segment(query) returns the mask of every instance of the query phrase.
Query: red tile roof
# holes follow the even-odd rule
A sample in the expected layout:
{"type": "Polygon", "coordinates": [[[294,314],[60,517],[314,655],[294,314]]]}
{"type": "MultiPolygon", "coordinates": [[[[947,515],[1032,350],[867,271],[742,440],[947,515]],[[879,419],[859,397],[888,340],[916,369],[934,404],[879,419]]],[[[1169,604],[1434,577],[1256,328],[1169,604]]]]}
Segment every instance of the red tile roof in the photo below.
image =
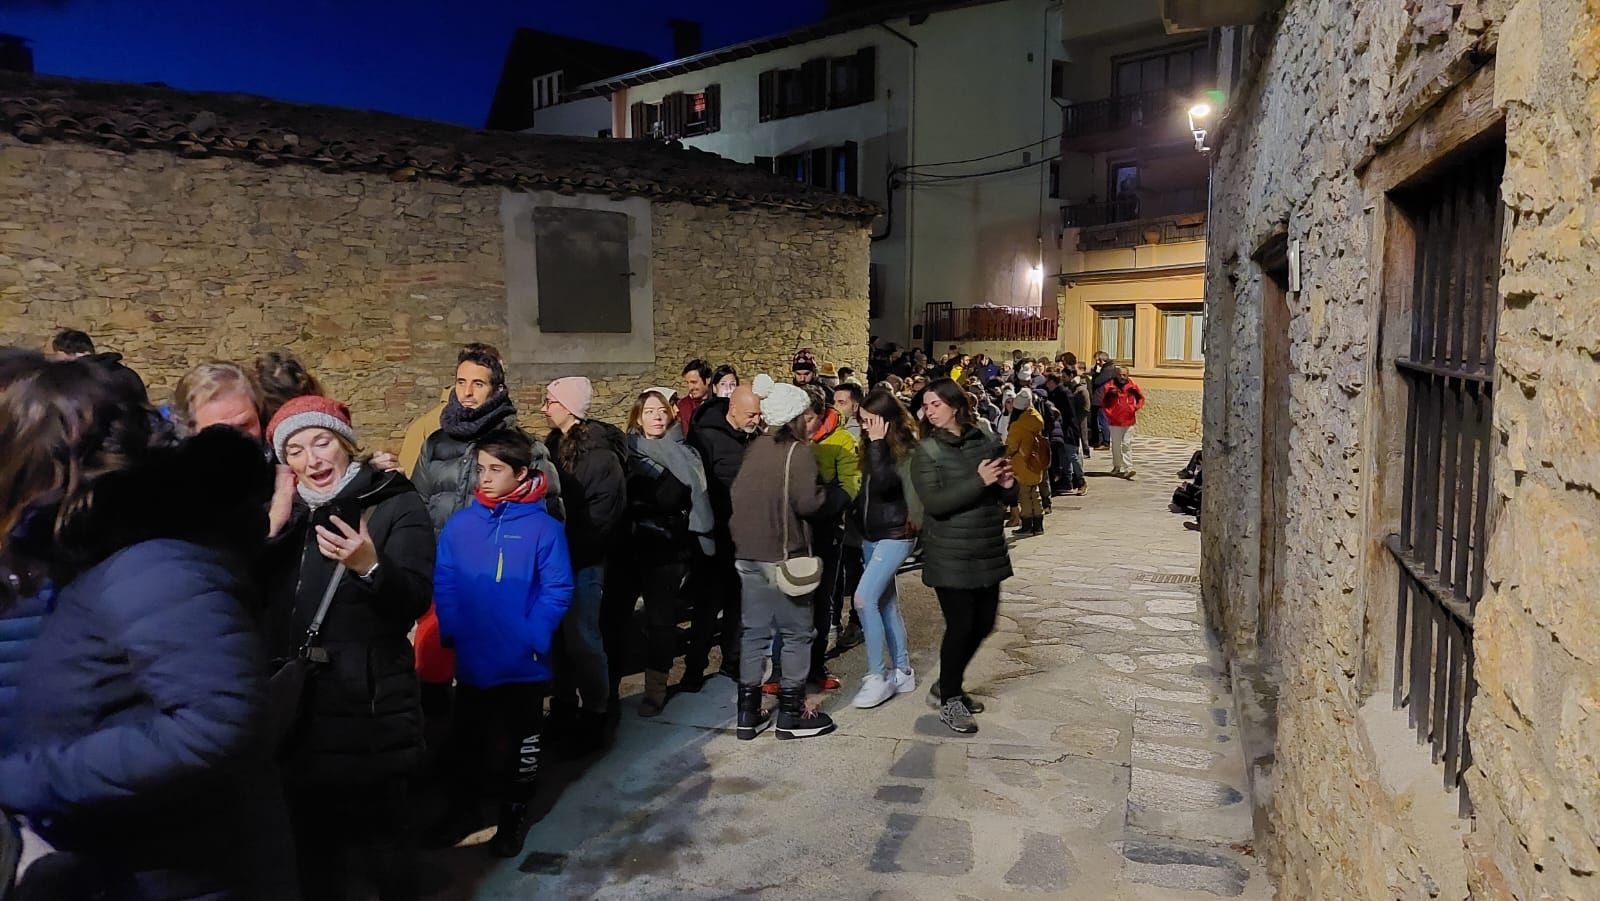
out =
{"type": "Polygon", "coordinates": [[[161,149],[187,157],[223,156],[269,165],[293,162],[332,171],[380,172],[396,180],[433,179],[462,184],[626,196],[744,208],[758,207],[866,221],[880,211],[871,201],[790,181],[708,152],[650,141],[538,135],[487,131],[381,113],[284,102],[250,95],[186,92],[164,87],[0,73],[0,130],[29,142],[57,140],[95,144],[118,150],[161,149]]]}

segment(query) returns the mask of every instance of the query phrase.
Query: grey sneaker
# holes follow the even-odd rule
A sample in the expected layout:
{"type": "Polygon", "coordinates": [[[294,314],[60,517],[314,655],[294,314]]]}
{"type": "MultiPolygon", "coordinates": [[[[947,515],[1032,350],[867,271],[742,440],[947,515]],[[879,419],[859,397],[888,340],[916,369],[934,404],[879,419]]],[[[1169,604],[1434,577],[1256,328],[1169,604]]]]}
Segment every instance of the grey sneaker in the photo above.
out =
{"type": "MultiPolygon", "coordinates": [[[[936,676],[932,681],[926,697],[927,704],[931,708],[937,710],[941,709],[944,703],[939,694],[939,681],[936,676]]],[[[974,714],[982,714],[985,708],[983,703],[970,695],[964,693],[961,698],[970,712],[974,714]]]]}
{"type": "Polygon", "coordinates": [[[958,696],[945,701],[941,709],[940,720],[955,732],[965,734],[972,734],[978,732],[978,726],[971,712],[963,700],[958,696]]]}

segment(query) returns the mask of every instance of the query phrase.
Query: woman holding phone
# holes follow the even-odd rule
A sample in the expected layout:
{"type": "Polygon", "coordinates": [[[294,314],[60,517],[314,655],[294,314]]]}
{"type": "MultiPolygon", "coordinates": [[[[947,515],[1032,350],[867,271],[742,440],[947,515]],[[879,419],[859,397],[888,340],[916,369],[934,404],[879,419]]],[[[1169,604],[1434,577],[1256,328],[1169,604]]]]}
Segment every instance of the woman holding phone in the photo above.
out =
{"type": "Polygon", "coordinates": [[[924,437],[914,453],[910,469],[913,485],[924,510],[922,533],[924,547],[923,582],[935,590],[947,625],[940,652],[941,674],[930,690],[927,701],[941,711],[941,721],[958,733],[971,734],[979,729],[972,715],[984,707],[964,692],[964,672],[984,639],[993,631],[998,609],[1000,583],[1012,575],[1004,531],[1006,508],[1018,500],[1018,486],[1002,445],[978,429],[965,391],[951,379],[939,379],[928,386],[922,397],[924,437]]]}

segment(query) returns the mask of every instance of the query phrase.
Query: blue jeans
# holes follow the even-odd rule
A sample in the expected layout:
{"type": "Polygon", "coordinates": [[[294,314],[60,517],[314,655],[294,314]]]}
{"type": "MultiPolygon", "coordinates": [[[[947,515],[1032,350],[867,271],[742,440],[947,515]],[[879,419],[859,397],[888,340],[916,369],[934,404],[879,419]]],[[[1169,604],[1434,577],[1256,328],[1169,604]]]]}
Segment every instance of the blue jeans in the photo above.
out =
{"type": "Polygon", "coordinates": [[[1085,480],[1078,445],[1075,443],[1065,445],[1064,452],[1064,466],[1065,484],[1068,489],[1084,486],[1085,480]]]}
{"type": "Polygon", "coordinates": [[[556,703],[570,704],[574,690],[581,696],[583,709],[591,713],[603,713],[607,710],[609,695],[608,664],[600,627],[601,604],[604,584],[604,566],[597,564],[575,571],[571,605],[563,618],[559,632],[559,654],[555,657],[554,679],[556,703]]]}
{"type": "Polygon", "coordinates": [[[863,632],[868,674],[885,674],[885,644],[897,670],[911,670],[906,628],[898,606],[898,596],[895,575],[912,550],[913,540],[863,541],[864,569],[854,597],[854,601],[863,632]]]}

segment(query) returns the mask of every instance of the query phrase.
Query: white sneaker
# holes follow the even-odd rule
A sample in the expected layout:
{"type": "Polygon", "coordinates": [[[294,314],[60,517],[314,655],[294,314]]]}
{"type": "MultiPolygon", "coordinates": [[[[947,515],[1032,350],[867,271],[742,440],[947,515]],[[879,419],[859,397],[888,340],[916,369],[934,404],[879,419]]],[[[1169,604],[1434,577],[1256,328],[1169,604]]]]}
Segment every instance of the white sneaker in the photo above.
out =
{"type": "Polygon", "coordinates": [[[906,694],[916,690],[916,678],[914,669],[898,670],[894,674],[893,680],[896,694],[906,694]]]}
{"type": "Polygon", "coordinates": [[[872,708],[881,704],[896,694],[895,684],[878,674],[869,674],[863,678],[861,687],[851,703],[855,708],[862,709],[872,708]]]}

